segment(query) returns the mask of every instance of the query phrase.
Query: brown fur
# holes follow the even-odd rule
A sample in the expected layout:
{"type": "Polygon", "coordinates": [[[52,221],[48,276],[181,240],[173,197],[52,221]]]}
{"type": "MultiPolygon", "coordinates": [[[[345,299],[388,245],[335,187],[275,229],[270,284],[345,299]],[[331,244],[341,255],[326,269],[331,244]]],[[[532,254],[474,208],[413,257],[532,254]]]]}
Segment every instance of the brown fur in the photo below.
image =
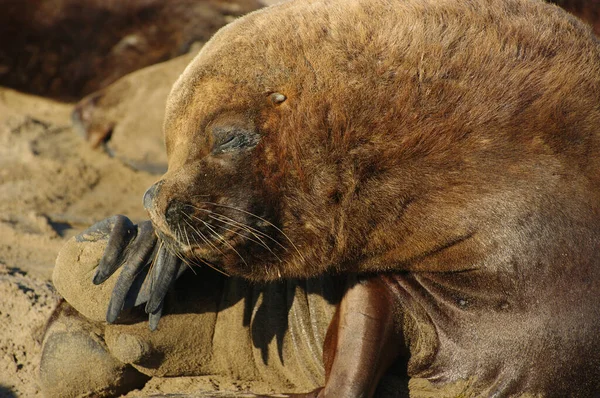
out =
{"type": "Polygon", "coordinates": [[[336,273],[392,273],[382,279],[397,301],[398,327],[402,327],[410,353],[409,374],[441,384],[473,378],[481,395],[524,393],[587,395],[598,390],[599,309],[595,299],[600,293],[600,93],[600,45],[590,29],[557,7],[535,0],[349,1],[310,0],[289,2],[246,16],[218,32],[175,83],[166,108],[165,132],[169,171],[147,194],[145,204],[163,242],[190,259],[207,262],[225,272],[258,281],[336,273]]]}
{"type": "Polygon", "coordinates": [[[219,28],[237,17],[260,7],[258,0],[169,0],[129,0],[124,2],[117,0],[0,0],[0,84],[39,95],[52,97],[63,100],[75,100],[104,87],[126,74],[143,67],[175,57],[187,52],[194,41],[206,41],[219,28]]]}
{"type": "MultiPolygon", "coordinates": [[[[283,275],[304,277],[330,269],[347,270],[433,269],[446,271],[473,268],[496,243],[492,237],[501,228],[542,205],[559,207],[583,189],[585,198],[598,178],[597,148],[599,51],[591,32],[558,9],[536,2],[473,3],[467,7],[446,1],[437,6],[426,2],[394,3],[388,11],[380,4],[352,3],[344,7],[315,2],[285,4],[240,20],[220,31],[184,73],[172,91],[164,126],[170,166],[151,216],[161,231],[169,233],[161,216],[173,199],[188,200],[199,194],[217,195],[225,180],[242,178],[247,186],[229,188],[257,195],[278,205],[278,224],[301,250],[303,259],[292,250],[285,264],[269,264],[264,274],[249,273],[255,279],[273,279],[277,268],[283,275]],[[259,131],[263,140],[251,156],[246,156],[247,168],[233,167],[235,159],[207,157],[213,140],[208,132],[213,125],[238,125],[259,131]],[[427,255],[453,242],[457,243],[443,253],[458,261],[439,261],[427,255]],[[272,106],[267,94],[279,90],[289,98],[279,106],[272,106]],[[287,23],[297,27],[292,34],[281,35],[287,23]],[[303,9],[295,15],[287,10],[303,9]],[[560,39],[552,32],[564,32],[560,39]],[[368,23],[377,17],[378,25],[368,23]]],[[[594,206],[591,197],[585,204],[569,206],[594,206]]]]}

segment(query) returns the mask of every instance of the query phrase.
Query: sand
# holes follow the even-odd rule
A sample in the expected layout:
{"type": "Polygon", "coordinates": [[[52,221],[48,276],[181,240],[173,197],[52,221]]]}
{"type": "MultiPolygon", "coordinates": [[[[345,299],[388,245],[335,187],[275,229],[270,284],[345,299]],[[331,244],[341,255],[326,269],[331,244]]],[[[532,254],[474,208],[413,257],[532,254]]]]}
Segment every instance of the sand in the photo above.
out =
{"type": "MultiPolygon", "coordinates": [[[[159,176],[148,172],[135,170],[122,160],[110,156],[101,148],[93,150],[73,128],[70,117],[75,104],[64,104],[0,88],[0,204],[0,333],[0,397],[42,397],[38,381],[38,370],[43,332],[47,320],[60,299],[50,281],[56,258],[62,246],[73,236],[98,221],[115,214],[125,214],[136,222],[147,218],[141,203],[142,194],[159,176]]],[[[143,389],[130,392],[127,397],[175,395],[202,397],[214,396],[231,397],[254,396],[247,391],[266,393],[271,391],[265,383],[243,383],[216,376],[204,377],[152,378],[143,389]]],[[[135,139],[129,144],[135,149],[135,139]]]]}
{"type": "Polygon", "coordinates": [[[6,89],[0,89],[0,206],[0,334],[0,397],[41,397],[37,381],[37,368],[39,361],[41,334],[46,321],[58,299],[49,281],[58,251],[68,238],[95,222],[113,214],[122,213],[139,220],[145,218],[141,202],[142,193],[158,176],[134,170],[100,150],[93,150],[72,130],[70,118],[73,105],[58,103],[22,94],[6,89]]]}

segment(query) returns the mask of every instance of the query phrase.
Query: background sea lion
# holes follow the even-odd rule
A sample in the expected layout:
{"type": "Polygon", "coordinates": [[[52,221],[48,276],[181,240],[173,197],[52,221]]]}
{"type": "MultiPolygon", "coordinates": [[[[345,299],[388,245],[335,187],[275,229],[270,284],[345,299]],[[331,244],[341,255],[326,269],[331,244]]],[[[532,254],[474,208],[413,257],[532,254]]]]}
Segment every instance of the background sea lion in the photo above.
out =
{"type": "MultiPolygon", "coordinates": [[[[600,188],[598,179],[600,51],[591,31],[558,9],[537,1],[366,2],[356,1],[340,3],[323,1],[291,2],[246,17],[221,30],[206,46],[174,86],[167,108],[165,125],[169,170],[145,195],[144,202],[161,241],[149,279],[152,283],[146,308],[155,327],[165,293],[181,266],[172,251],[189,261],[204,261],[226,272],[257,281],[314,276],[329,272],[363,274],[360,282],[349,285],[332,322],[324,350],[327,381],[320,395],[371,395],[384,369],[406,349],[410,355],[408,375],[423,377],[438,385],[472,379],[476,394],[566,394],[587,396],[598,391],[598,360],[592,355],[598,347],[598,247],[600,188]],[[296,27],[291,35],[280,35],[288,24],[296,27]]],[[[116,229],[107,252],[115,254],[132,245],[144,245],[148,238],[130,239],[129,227],[116,229]]],[[[100,282],[121,264],[119,256],[103,263],[94,281],[100,282]]],[[[117,283],[116,299],[127,294],[130,282],[117,283]]],[[[147,258],[126,262],[126,271],[144,266],[147,258]]],[[[109,319],[114,319],[120,308],[110,308],[109,319]]]]}
{"type": "Polygon", "coordinates": [[[258,0],[172,0],[168,2],[153,0],[106,1],[86,0],[1,0],[0,37],[0,85],[62,100],[72,101],[105,87],[127,73],[187,53],[195,41],[205,41],[219,28],[237,17],[263,6],[258,0]]]}
{"type": "Polygon", "coordinates": [[[597,2],[592,2],[584,0],[555,0],[549,2],[556,4],[561,7],[580,18],[587,23],[591,25],[596,35],[600,35],[600,4],[597,2]]]}

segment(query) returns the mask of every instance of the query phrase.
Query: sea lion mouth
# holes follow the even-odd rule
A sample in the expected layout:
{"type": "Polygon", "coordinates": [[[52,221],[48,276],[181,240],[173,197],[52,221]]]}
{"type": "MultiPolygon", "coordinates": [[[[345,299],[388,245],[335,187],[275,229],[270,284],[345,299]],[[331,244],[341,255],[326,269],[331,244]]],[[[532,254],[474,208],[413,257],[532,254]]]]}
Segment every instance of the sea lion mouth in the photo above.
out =
{"type": "Polygon", "coordinates": [[[276,235],[274,225],[264,217],[243,208],[220,202],[200,202],[193,204],[181,201],[171,201],[165,213],[167,232],[157,228],[157,235],[167,246],[181,258],[195,264],[199,265],[208,263],[212,266],[219,269],[234,267],[248,268],[252,258],[258,255],[264,258],[265,254],[270,255],[280,262],[280,255],[282,250],[288,250],[280,242],[276,235]]]}

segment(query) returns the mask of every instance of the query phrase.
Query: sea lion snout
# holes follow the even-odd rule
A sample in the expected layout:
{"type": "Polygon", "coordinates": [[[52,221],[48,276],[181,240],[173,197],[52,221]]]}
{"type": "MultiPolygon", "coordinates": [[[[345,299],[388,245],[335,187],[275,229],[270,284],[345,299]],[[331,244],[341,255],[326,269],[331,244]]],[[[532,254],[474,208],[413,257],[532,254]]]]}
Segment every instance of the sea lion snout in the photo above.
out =
{"type": "Polygon", "coordinates": [[[159,188],[163,181],[159,181],[147,189],[143,196],[143,205],[146,210],[150,212],[153,207],[154,203],[154,200],[158,192],[159,188]]]}
{"type": "Polygon", "coordinates": [[[189,203],[174,199],[169,202],[165,211],[165,219],[167,224],[171,230],[176,230],[182,226],[180,225],[185,225],[185,221],[196,219],[199,217],[192,215],[194,207],[189,203]]]}
{"type": "Polygon", "coordinates": [[[205,262],[212,261],[214,266],[226,268],[237,265],[245,267],[252,256],[264,256],[264,251],[275,256],[282,243],[274,235],[276,231],[272,225],[263,221],[267,216],[264,210],[264,202],[259,200],[262,196],[256,194],[256,187],[249,171],[251,157],[247,155],[237,158],[230,152],[205,155],[200,159],[189,158],[182,166],[173,167],[160,181],[148,188],[143,197],[143,202],[158,235],[170,248],[193,261],[205,262]]]}
{"type": "Polygon", "coordinates": [[[169,196],[169,183],[165,184],[165,180],[162,179],[149,187],[144,194],[142,199],[143,205],[157,231],[165,231],[159,234],[164,238],[170,234],[172,222],[169,222],[169,218],[173,219],[173,215],[180,209],[171,205],[177,202],[169,196]]]}

